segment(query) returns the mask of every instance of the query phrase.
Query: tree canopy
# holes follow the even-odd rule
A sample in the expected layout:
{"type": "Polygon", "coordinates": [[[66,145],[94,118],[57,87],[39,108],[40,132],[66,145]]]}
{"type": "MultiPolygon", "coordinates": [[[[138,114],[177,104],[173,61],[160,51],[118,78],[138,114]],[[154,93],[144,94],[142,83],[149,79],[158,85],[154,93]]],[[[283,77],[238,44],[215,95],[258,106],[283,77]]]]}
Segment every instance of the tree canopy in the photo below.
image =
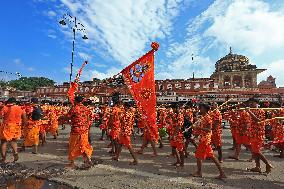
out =
{"type": "Polygon", "coordinates": [[[18,90],[28,91],[32,91],[36,89],[38,87],[43,87],[52,86],[56,83],[52,80],[44,77],[22,77],[16,80],[13,80],[9,81],[7,85],[11,87],[13,87],[17,89],[18,90]]]}

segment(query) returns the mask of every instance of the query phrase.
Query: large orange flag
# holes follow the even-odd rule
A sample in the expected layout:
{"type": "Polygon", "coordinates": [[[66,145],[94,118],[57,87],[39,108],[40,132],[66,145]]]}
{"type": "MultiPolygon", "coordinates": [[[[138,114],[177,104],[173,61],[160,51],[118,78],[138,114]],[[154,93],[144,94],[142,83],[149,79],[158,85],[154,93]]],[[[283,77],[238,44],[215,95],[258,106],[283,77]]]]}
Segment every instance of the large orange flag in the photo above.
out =
{"type": "Polygon", "coordinates": [[[154,67],[154,52],[158,50],[159,44],[154,41],[151,46],[153,49],[137,60],[123,70],[121,72],[123,76],[125,83],[128,87],[130,92],[132,95],[143,118],[146,122],[148,128],[150,132],[151,139],[158,141],[158,129],[156,123],[156,97],[155,90],[154,67]]]}

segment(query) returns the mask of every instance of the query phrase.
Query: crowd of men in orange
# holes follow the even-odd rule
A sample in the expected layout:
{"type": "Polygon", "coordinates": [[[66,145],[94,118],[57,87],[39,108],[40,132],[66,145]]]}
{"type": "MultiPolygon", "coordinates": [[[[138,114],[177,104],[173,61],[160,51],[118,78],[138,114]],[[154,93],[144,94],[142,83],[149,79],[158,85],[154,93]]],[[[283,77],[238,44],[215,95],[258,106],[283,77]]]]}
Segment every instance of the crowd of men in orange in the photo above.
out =
{"type": "MultiPolygon", "coordinates": [[[[284,133],[282,120],[272,119],[276,117],[284,117],[284,109],[277,109],[267,112],[260,108],[257,99],[250,99],[249,101],[232,106],[218,107],[217,103],[212,103],[209,105],[205,103],[200,103],[194,106],[192,103],[180,105],[167,106],[163,105],[157,107],[157,123],[160,133],[159,140],[154,140],[151,131],[147,125],[147,123],[134,106],[127,103],[124,104],[118,100],[114,100],[111,106],[106,105],[100,106],[100,111],[96,112],[95,107],[87,104],[83,97],[77,95],[74,106],[53,105],[49,104],[39,105],[37,98],[32,98],[30,103],[18,104],[15,98],[10,98],[4,103],[0,105],[0,131],[2,164],[6,162],[7,143],[11,143],[15,163],[19,159],[18,152],[18,142],[21,146],[21,150],[25,150],[26,147],[34,147],[33,153],[38,153],[38,144],[46,144],[46,136],[48,132],[56,139],[58,135],[58,125],[64,124],[71,124],[71,130],[69,140],[69,152],[68,159],[70,162],[69,167],[75,168],[75,159],[82,155],[84,162],[84,167],[88,168],[92,166],[91,160],[93,149],[91,144],[90,129],[95,120],[100,120],[100,128],[102,132],[101,140],[110,139],[110,152],[112,159],[118,161],[123,147],[127,148],[133,158],[131,165],[137,165],[138,161],[137,154],[141,154],[150,142],[153,150],[153,157],[157,156],[156,144],[160,143],[159,147],[163,148],[164,138],[166,135],[172,149],[171,155],[176,158],[176,162],[172,165],[179,167],[183,167],[186,158],[189,154],[187,149],[190,143],[196,147],[195,154],[197,162],[197,171],[191,175],[197,177],[202,177],[202,162],[207,159],[211,159],[214,162],[220,173],[217,178],[221,179],[226,177],[221,165],[223,161],[222,144],[222,120],[227,120],[230,126],[232,137],[234,154],[228,158],[239,160],[242,145],[249,149],[255,162],[255,167],[247,170],[255,172],[261,172],[260,160],[264,162],[266,166],[266,174],[270,173],[273,167],[261,152],[265,144],[265,138],[269,138],[280,153],[279,157],[284,158],[284,143],[283,145],[284,133]],[[142,131],[143,141],[140,150],[134,151],[131,142],[134,135],[134,125],[138,125],[138,131],[142,131]],[[217,159],[213,152],[213,147],[218,153],[217,159]],[[269,117],[269,121],[264,121],[269,117]],[[247,107],[242,109],[239,107],[247,107]]],[[[274,103],[269,106],[280,107],[278,103],[274,103]]]]}

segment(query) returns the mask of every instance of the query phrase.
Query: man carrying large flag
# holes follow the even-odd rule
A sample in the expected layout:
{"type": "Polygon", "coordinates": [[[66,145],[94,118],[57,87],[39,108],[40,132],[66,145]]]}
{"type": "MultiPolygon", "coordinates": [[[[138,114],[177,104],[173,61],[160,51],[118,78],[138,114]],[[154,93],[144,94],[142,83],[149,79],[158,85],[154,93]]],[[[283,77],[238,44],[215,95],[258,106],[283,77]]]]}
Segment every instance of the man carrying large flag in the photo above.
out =
{"type": "Polygon", "coordinates": [[[153,148],[155,157],[157,155],[155,145],[159,138],[157,125],[156,124],[156,97],[155,90],[154,67],[154,52],[158,50],[159,44],[154,41],[151,45],[152,49],[147,53],[127,67],[121,72],[123,76],[126,85],[128,86],[129,90],[133,97],[137,105],[140,114],[145,126],[144,139],[142,147],[140,151],[142,153],[144,149],[150,141],[153,148]]]}
{"type": "Polygon", "coordinates": [[[67,120],[71,120],[71,130],[69,140],[69,154],[68,159],[71,163],[67,166],[71,168],[76,167],[74,161],[80,156],[82,156],[84,160],[84,168],[90,168],[92,164],[91,157],[93,150],[92,146],[89,142],[89,131],[90,127],[89,126],[91,117],[91,113],[89,109],[83,104],[84,97],[80,96],[75,96],[76,91],[77,92],[79,84],[78,85],[84,66],[88,63],[85,61],[82,65],[73,83],[72,81],[68,92],[69,99],[72,105],[71,109],[70,109],[66,118],[67,120]]]}

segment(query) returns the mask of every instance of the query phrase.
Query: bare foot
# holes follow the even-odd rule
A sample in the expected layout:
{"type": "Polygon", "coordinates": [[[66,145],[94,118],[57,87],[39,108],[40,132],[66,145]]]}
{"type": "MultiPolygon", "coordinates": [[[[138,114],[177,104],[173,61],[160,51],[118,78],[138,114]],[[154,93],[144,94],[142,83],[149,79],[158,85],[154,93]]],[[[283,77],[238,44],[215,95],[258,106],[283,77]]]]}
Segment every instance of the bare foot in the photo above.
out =
{"type": "Polygon", "coordinates": [[[229,156],[228,158],[230,159],[239,160],[239,158],[234,156],[229,156]]]}
{"type": "Polygon", "coordinates": [[[175,155],[174,154],[170,154],[165,157],[175,157],[175,155]]]}
{"type": "Polygon", "coordinates": [[[271,165],[267,165],[266,168],[265,174],[266,172],[266,174],[270,174],[272,170],[274,167],[271,165]]]}
{"type": "Polygon", "coordinates": [[[14,156],[14,162],[18,161],[19,158],[18,153],[15,153],[14,156]]]}
{"type": "Polygon", "coordinates": [[[253,160],[253,158],[251,158],[246,161],[248,162],[252,162],[253,160]]]}
{"type": "Polygon", "coordinates": [[[181,162],[176,162],[172,164],[172,166],[176,166],[177,167],[180,163],[181,162]]]}
{"type": "Polygon", "coordinates": [[[180,168],[182,168],[180,169],[184,168],[184,164],[181,163],[175,167],[180,168]]]}
{"type": "Polygon", "coordinates": [[[254,168],[247,168],[248,171],[252,172],[256,172],[261,173],[261,168],[256,167],[254,168]]]}
{"type": "Polygon", "coordinates": [[[188,158],[189,157],[189,153],[187,151],[185,154],[185,158],[188,158]]]}
{"type": "Polygon", "coordinates": [[[150,156],[153,157],[157,157],[159,155],[156,153],[154,153],[150,156]]]}
{"type": "Polygon", "coordinates": [[[107,153],[111,154],[114,154],[114,151],[111,150],[107,153]]]}
{"type": "Polygon", "coordinates": [[[5,164],[6,162],[6,158],[2,158],[0,161],[0,163],[1,163],[5,164]]]}
{"type": "Polygon", "coordinates": [[[75,164],[74,163],[70,163],[66,165],[65,168],[72,169],[76,168],[75,167],[75,164]]]}
{"type": "Polygon", "coordinates": [[[91,168],[92,166],[92,165],[88,163],[84,163],[80,169],[85,170],[87,170],[91,168]]]}
{"type": "Polygon", "coordinates": [[[225,174],[223,173],[220,174],[220,175],[215,178],[221,180],[223,180],[221,179],[227,178],[225,174]]]}
{"type": "Polygon", "coordinates": [[[190,176],[195,177],[201,178],[202,176],[202,174],[197,172],[196,173],[190,174],[190,176]]]}
{"type": "Polygon", "coordinates": [[[140,150],[135,153],[139,154],[143,154],[143,152],[144,151],[140,150]]]}
{"type": "Polygon", "coordinates": [[[139,162],[135,160],[135,161],[129,163],[129,165],[137,165],[138,163],[139,162]]]}

